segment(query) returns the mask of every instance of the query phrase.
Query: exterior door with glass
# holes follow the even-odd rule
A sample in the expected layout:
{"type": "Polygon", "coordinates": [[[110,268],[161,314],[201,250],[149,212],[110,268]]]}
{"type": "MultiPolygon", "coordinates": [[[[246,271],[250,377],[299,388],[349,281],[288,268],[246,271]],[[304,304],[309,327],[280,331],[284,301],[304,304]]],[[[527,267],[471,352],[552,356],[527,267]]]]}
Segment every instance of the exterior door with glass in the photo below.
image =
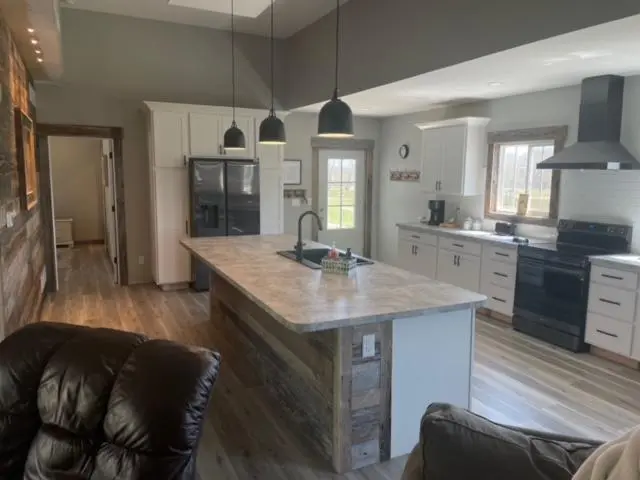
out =
{"type": "Polygon", "coordinates": [[[354,253],[363,255],[365,231],[366,173],[365,152],[360,150],[344,150],[320,149],[318,157],[319,161],[318,178],[318,211],[323,223],[323,230],[318,232],[318,242],[329,245],[334,242],[339,249],[351,248],[354,253]]]}

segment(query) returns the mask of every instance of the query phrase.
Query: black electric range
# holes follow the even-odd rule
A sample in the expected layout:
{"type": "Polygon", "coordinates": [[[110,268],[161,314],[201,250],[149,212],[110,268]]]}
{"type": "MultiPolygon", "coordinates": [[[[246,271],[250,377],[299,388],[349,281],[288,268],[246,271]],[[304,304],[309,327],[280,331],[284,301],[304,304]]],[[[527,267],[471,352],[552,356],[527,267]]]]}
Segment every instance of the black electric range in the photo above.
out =
{"type": "Polygon", "coordinates": [[[589,350],[584,341],[588,296],[590,265],[589,256],[629,252],[631,243],[632,226],[617,225],[567,220],[560,220],[558,224],[558,234],[556,243],[549,243],[521,245],[518,252],[518,258],[513,323],[514,329],[576,352],[589,350]]]}

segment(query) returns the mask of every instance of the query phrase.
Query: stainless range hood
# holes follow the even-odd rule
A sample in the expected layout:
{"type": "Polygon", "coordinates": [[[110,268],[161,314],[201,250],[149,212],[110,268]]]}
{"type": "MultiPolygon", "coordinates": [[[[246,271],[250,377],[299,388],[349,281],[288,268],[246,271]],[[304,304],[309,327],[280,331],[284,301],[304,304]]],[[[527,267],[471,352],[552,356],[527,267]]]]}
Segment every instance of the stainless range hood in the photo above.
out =
{"type": "Polygon", "coordinates": [[[578,131],[578,141],[537,165],[537,169],[610,170],[621,170],[640,169],[640,164],[620,142],[620,137],[624,83],[624,77],[609,75],[605,75],[583,79],[581,89],[581,96],[578,131]]]}

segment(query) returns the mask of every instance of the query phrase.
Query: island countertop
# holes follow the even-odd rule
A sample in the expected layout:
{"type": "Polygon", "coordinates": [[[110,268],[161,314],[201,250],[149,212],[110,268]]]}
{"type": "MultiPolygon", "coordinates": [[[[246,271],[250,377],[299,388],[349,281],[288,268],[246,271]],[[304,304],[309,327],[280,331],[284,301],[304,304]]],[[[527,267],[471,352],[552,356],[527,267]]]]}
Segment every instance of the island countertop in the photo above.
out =
{"type": "MultiPolygon", "coordinates": [[[[483,305],[487,297],[382,263],[359,266],[348,276],[323,273],[277,255],[275,251],[292,249],[297,239],[291,235],[267,235],[263,236],[241,236],[182,239],[181,244],[219,275],[225,279],[287,328],[299,332],[310,332],[382,322],[405,317],[414,317],[435,312],[459,310],[483,305]]],[[[324,246],[307,240],[306,249],[324,246]]]]}

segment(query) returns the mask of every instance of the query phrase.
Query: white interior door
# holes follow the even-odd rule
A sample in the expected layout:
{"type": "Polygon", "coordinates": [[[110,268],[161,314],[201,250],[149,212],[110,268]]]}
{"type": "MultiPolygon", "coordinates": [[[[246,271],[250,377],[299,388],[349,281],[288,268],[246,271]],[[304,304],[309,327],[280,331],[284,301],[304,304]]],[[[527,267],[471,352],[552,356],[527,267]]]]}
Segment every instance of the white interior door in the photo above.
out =
{"type": "Polygon", "coordinates": [[[107,249],[112,269],[114,283],[119,283],[117,263],[118,254],[117,247],[117,227],[116,214],[117,208],[113,146],[113,140],[106,139],[102,141],[103,162],[105,163],[103,183],[104,189],[104,204],[105,208],[107,249]]]}
{"type": "Polygon", "coordinates": [[[350,247],[355,254],[363,254],[365,229],[366,173],[365,152],[358,150],[353,151],[321,149],[319,153],[318,200],[318,212],[323,222],[323,230],[318,233],[318,242],[330,245],[335,242],[337,247],[344,250],[350,247]]]}

